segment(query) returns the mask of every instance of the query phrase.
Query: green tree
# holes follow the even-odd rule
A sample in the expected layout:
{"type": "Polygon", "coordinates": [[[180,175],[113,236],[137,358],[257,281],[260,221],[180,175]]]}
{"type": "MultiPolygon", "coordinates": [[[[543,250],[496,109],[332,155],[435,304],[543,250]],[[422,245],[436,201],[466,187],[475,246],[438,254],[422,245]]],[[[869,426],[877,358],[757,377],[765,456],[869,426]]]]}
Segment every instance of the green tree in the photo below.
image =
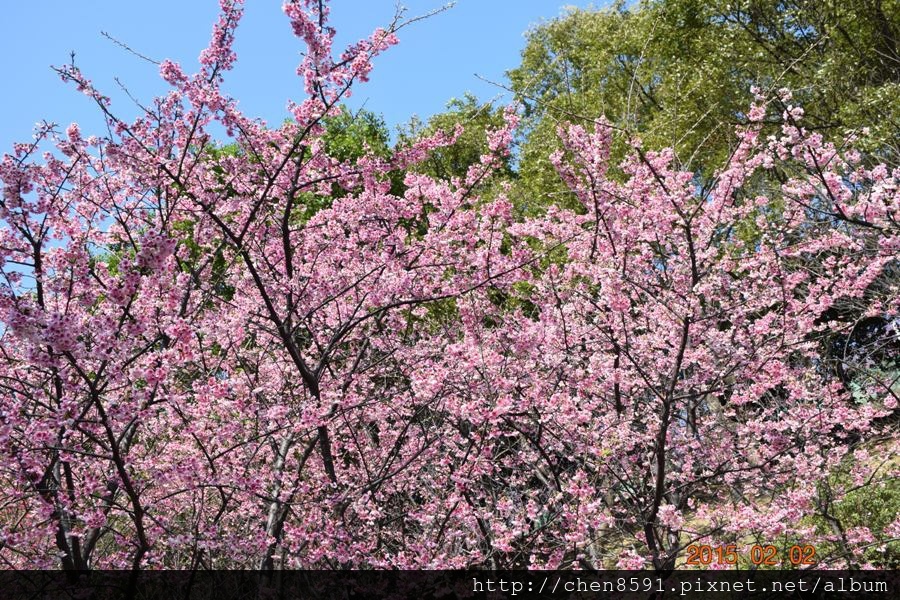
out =
{"type": "MultiPolygon", "coordinates": [[[[734,145],[734,127],[745,122],[753,84],[768,92],[783,88],[792,89],[796,102],[806,109],[806,125],[835,140],[849,129],[871,128],[862,148],[881,160],[900,163],[900,57],[900,2],[894,0],[811,1],[807,0],[643,0],[631,7],[620,1],[603,11],[576,10],[530,31],[520,66],[509,73],[512,88],[525,105],[528,126],[521,153],[522,196],[531,199],[559,196],[563,189],[548,159],[547,148],[556,146],[556,128],[559,121],[595,119],[603,114],[614,125],[640,136],[646,148],[674,147],[681,164],[710,182],[715,168],[726,161],[734,145]]],[[[613,162],[623,156],[628,141],[624,135],[613,149],[613,162]]],[[[769,126],[778,128],[777,118],[769,126]]]]}
{"type": "Polygon", "coordinates": [[[365,155],[370,151],[379,157],[387,157],[390,152],[390,137],[388,129],[382,117],[370,111],[362,109],[354,113],[344,106],[341,113],[324,119],[325,132],[323,138],[326,152],[332,157],[342,161],[355,160],[365,155]]]}
{"type": "MultiPolygon", "coordinates": [[[[453,177],[464,178],[469,167],[478,163],[481,156],[488,152],[486,133],[503,125],[503,110],[490,103],[481,103],[472,93],[467,93],[461,98],[453,98],[447,104],[446,111],[436,114],[424,121],[415,116],[405,125],[400,128],[397,145],[407,145],[424,136],[433,134],[438,131],[452,133],[458,125],[462,126],[462,132],[454,144],[433,150],[428,159],[417,169],[425,173],[438,178],[448,180],[453,177]]],[[[512,162],[509,159],[497,175],[501,178],[509,178],[513,176],[512,162]]]]}

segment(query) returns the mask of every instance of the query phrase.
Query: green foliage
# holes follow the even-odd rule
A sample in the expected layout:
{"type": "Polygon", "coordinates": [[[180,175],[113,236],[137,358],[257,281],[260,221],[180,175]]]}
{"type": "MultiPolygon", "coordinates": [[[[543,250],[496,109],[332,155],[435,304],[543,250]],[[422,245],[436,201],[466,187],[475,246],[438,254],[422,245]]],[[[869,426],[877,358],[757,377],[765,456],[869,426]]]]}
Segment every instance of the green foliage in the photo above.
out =
{"type": "MultiPolygon", "coordinates": [[[[895,477],[885,476],[885,467],[880,468],[879,475],[861,485],[854,485],[849,475],[849,461],[820,488],[820,515],[809,520],[822,534],[834,534],[837,539],[857,528],[867,528],[875,540],[863,553],[861,559],[852,559],[856,567],[860,563],[869,563],[880,568],[895,569],[900,567],[900,541],[891,538],[883,531],[900,515],[900,481],[895,477]],[[833,500],[836,488],[847,490],[839,500],[833,500]]],[[[818,545],[817,552],[820,556],[842,556],[842,545],[837,541],[831,544],[818,545]]]]}
{"type": "MultiPolygon", "coordinates": [[[[871,128],[862,148],[881,159],[897,163],[900,156],[900,53],[900,2],[787,0],[644,0],[630,7],[621,2],[600,11],[575,10],[530,32],[520,66],[509,73],[512,86],[526,107],[527,127],[521,154],[521,197],[529,202],[566,199],[565,190],[547,159],[548,150],[557,146],[556,129],[560,121],[589,122],[604,114],[613,125],[640,136],[646,148],[674,147],[682,164],[709,183],[716,168],[726,162],[733,147],[735,126],[745,122],[753,84],[768,92],[784,87],[793,90],[796,101],[805,107],[807,125],[836,140],[849,129],[871,128]]],[[[612,150],[613,164],[618,163],[628,149],[627,136],[619,136],[612,150]]],[[[778,127],[778,115],[770,115],[772,131],[778,127]]]]}
{"type": "MultiPolygon", "coordinates": [[[[324,118],[323,123],[325,130],[322,137],[325,152],[331,157],[343,162],[353,163],[364,156],[390,157],[391,152],[390,134],[382,117],[370,111],[362,109],[354,113],[342,105],[340,114],[324,118]]],[[[301,198],[302,211],[300,217],[301,221],[306,221],[321,209],[330,207],[334,199],[342,197],[348,192],[335,183],[330,196],[323,196],[304,192],[301,198]]],[[[388,174],[391,184],[392,193],[402,193],[402,173],[394,171],[388,174]]]]}
{"type": "Polygon", "coordinates": [[[869,562],[876,566],[889,569],[900,569],[900,541],[884,541],[889,538],[883,531],[900,513],[900,482],[894,478],[888,481],[863,487],[850,492],[839,502],[835,504],[835,515],[843,524],[845,528],[866,527],[870,529],[878,542],[865,551],[863,557],[865,562],[869,562]]]}
{"type": "Polygon", "coordinates": [[[350,161],[358,159],[370,152],[381,157],[387,157],[390,153],[390,142],[388,130],[382,117],[370,111],[362,110],[355,113],[344,107],[339,115],[324,119],[325,131],[323,137],[324,146],[328,155],[342,161],[350,161]]]}
{"type": "MultiPolygon", "coordinates": [[[[398,139],[398,146],[408,145],[417,139],[441,131],[452,133],[458,125],[462,125],[463,131],[455,143],[447,147],[435,149],[428,158],[417,170],[440,179],[464,178],[470,166],[479,162],[480,156],[488,151],[486,133],[503,125],[503,114],[501,109],[488,104],[481,104],[473,94],[466,93],[462,98],[453,98],[447,103],[447,111],[434,115],[425,122],[414,116],[408,124],[400,128],[398,139]]],[[[513,173],[511,164],[509,160],[499,174],[502,178],[510,178],[513,173]]]]}
{"type": "MultiPolygon", "coordinates": [[[[181,267],[184,272],[188,273],[208,255],[210,251],[197,243],[194,236],[195,221],[185,219],[173,223],[171,229],[179,234],[179,243],[188,250],[187,255],[181,262],[181,267]]],[[[228,264],[222,245],[218,245],[212,251],[209,276],[214,285],[215,294],[226,301],[231,301],[235,292],[235,288],[227,282],[228,264]]]]}
{"type": "Polygon", "coordinates": [[[421,327],[430,334],[434,334],[446,329],[456,329],[459,317],[459,311],[456,299],[451,297],[426,303],[419,307],[402,311],[406,320],[405,329],[406,336],[410,339],[415,339],[417,328],[421,327]]]}

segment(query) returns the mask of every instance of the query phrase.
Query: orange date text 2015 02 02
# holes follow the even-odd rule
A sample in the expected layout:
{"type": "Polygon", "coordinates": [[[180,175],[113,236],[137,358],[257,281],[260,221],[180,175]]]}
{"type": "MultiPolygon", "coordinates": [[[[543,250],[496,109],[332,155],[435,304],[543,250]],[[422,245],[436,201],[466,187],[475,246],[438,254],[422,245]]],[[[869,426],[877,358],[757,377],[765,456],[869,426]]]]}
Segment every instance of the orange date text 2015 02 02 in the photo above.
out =
{"type": "MultiPolygon", "coordinates": [[[[775,566],[789,564],[795,566],[816,564],[815,556],[816,552],[815,547],[811,545],[791,545],[784,554],[779,552],[779,548],[773,545],[752,545],[744,556],[754,565],[775,566]]],[[[738,564],[740,556],[736,545],[713,546],[707,545],[689,545],[687,549],[686,565],[693,566],[698,566],[714,564],[723,564],[734,565],[738,564]]]]}

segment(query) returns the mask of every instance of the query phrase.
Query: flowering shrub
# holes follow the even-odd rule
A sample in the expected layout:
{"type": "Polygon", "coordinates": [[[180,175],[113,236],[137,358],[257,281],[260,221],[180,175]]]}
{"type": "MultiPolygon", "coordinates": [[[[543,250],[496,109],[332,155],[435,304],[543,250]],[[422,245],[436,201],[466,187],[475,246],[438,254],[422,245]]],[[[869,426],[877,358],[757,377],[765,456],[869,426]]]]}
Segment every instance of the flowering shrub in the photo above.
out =
{"type": "MultiPolygon", "coordinates": [[[[285,14],[307,50],[299,69],[306,97],[288,104],[292,119],[274,130],[244,115],[219,86],[236,59],[232,46],[242,3],[222,0],[222,13],[196,75],[167,60],[159,70],[172,89],[132,123],[119,119],[106,99],[74,65],[59,73],[97,103],[112,134],[85,138],[74,125],[62,136],[50,125],[2,159],[0,421],[0,555],[7,566],[39,568],[513,567],[608,566],[671,568],[691,543],[750,545],[760,540],[828,541],[827,564],[859,564],[867,547],[895,534],[896,522],[879,532],[845,527],[829,508],[841,495],[896,478],[897,464],[852,457],[860,442],[880,434],[897,408],[896,367],[874,349],[897,346],[898,172],[881,165],[869,168],[802,128],[802,113],[786,95],[754,104],[737,148],[710,191],[699,189],[691,173],[679,170],[670,151],[645,152],[636,140],[621,181],[607,175],[611,125],[561,127],[564,148],[552,161],[581,206],[574,211],[553,207],[539,217],[517,220],[506,194],[481,194],[507,158],[518,116],[509,108],[503,127],[488,133],[487,152],[463,176],[443,180],[408,169],[401,194],[392,193],[388,174],[414,165],[461,133],[438,133],[391,153],[341,162],[324,151],[323,118],[336,115],[354,83],[370,76],[372,58],[395,43],[398,22],[334,55],[327,5],[313,0],[286,3],[285,14]],[[853,460],[858,488],[824,491],[829,475],[853,460]],[[755,122],[781,108],[786,119],[781,136],[760,140],[755,122]],[[847,314],[880,319],[881,334],[861,345],[847,314]],[[347,192],[311,214],[304,203],[331,194],[336,184],[347,192]],[[235,151],[220,152],[210,131],[224,129],[235,151]],[[823,353],[823,340],[847,339],[843,355],[823,353]],[[828,520],[830,531],[803,523],[815,516],[828,520]],[[835,365],[861,374],[851,386],[835,365]],[[34,156],[45,142],[57,151],[34,156]]],[[[880,454],[896,451],[896,434],[881,442],[880,454]]]]}

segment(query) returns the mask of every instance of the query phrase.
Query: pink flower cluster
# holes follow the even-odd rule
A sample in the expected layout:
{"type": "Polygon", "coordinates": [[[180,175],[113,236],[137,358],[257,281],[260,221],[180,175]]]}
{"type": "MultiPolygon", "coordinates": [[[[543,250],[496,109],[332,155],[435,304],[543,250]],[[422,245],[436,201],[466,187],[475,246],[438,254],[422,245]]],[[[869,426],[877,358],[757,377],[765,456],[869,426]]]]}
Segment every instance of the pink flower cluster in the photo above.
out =
{"type": "Polygon", "coordinates": [[[563,126],[553,163],[578,206],[518,217],[509,188],[494,180],[514,140],[517,112],[507,109],[503,127],[485,133],[488,150],[462,177],[440,180],[415,167],[463,132],[436,133],[392,154],[342,161],[326,152],[323,121],[370,71],[372,58],[396,42],[395,28],[381,29],[335,56],[327,2],[291,1],[283,9],[306,50],[300,69],[307,96],[289,104],[294,119],[272,129],[242,113],[219,85],[236,58],[232,47],[242,4],[226,0],[197,75],[164,61],[159,73],[174,89],[137,120],[126,122],[73,66],[60,72],[97,102],[110,127],[108,137],[83,139],[76,125],[61,134],[48,124],[39,134],[58,151],[35,157],[39,145],[21,145],[0,161],[0,559],[15,568],[409,568],[674,567],[691,539],[730,544],[803,535],[827,566],[859,566],[865,548],[899,534],[896,521],[884,529],[816,527],[853,486],[876,486],[897,477],[896,467],[871,457],[897,449],[895,391],[879,347],[895,347],[900,310],[897,270],[900,170],[867,164],[803,128],[802,110],[787,108],[780,133],[764,140],[760,128],[769,107],[758,97],[732,156],[707,188],[680,167],[673,151],[644,151],[637,140],[615,177],[608,173],[614,130],[607,122],[563,126]],[[881,436],[882,450],[858,451],[859,440],[881,436]],[[211,142],[223,130],[229,137],[229,152],[211,142]],[[391,172],[406,169],[401,188],[392,187],[391,172]],[[777,169],[779,187],[757,185],[777,169]],[[865,338],[873,322],[882,337],[865,338]]]}

